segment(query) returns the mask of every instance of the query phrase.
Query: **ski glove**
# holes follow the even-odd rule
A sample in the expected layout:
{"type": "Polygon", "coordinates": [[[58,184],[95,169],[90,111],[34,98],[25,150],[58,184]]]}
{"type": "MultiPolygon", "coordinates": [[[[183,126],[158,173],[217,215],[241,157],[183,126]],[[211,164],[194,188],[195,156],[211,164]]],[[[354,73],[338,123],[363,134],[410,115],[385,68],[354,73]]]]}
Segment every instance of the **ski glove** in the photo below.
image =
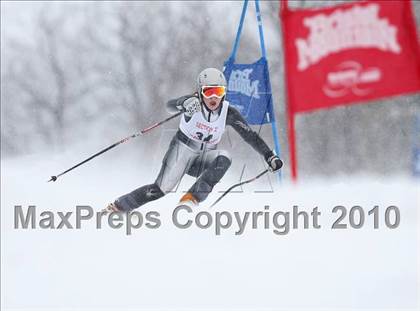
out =
{"type": "Polygon", "coordinates": [[[195,113],[201,111],[201,105],[199,99],[196,97],[190,97],[184,101],[182,105],[184,113],[189,117],[190,117],[195,113]]]}
{"type": "Polygon", "coordinates": [[[277,155],[271,155],[267,160],[268,165],[271,172],[275,172],[279,170],[283,165],[283,163],[277,155]]]}

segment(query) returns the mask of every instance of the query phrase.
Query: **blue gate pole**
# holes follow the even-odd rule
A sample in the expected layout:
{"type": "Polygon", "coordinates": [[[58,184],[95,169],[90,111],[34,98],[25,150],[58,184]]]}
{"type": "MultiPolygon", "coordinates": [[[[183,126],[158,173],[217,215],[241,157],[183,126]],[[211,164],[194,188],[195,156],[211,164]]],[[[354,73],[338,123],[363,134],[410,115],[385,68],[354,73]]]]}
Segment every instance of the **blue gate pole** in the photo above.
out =
{"type": "Polygon", "coordinates": [[[239,24],[236,37],[235,39],[234,46],[232,50],[231,54],[229,58],[232,62],[234,62],[236,54],[238,48],[244,21],[247,9],[248,4],[248,0],[244,0],[244,2],[241,15],[239,24]]]}
{"type": "MultiPolygon", "coordinates": [[[[266,58],[266,54],[264,38],[261,15],[259,5],[259,0],[255,0],[255,6],[258,26],[259,30],[260,42],[261,50],[263,58],[266,58]]],[[[270,120],[272,129],[272,133],[275,147],[275,151],[277,155],[281,158],[281,152],[277,127],[274,110],[273,99],[271,103],[272,105],[272,120],[270,120]]],[[[280,183],[282,179],[282,177],[281,170],[279,170],[278,175],[278,179],[280,183]]],[[[271,81],[270,83],[270,91],[271,89],[271,81]]],[[[267,69],[268,67],[268,61],[267,63],[267,69]]]]}
{"type": "MultiPolygon", "coordinates": [[[[275,118],[274,113],[274,106],[273,109],[273,114],[271,122],[272,132],[275,148],[276,153],[281,159],[280,145],[279,140],[277,127],[275,118]]],[[[278,178],[279,182],[281,182],[282,178],[281,170],[279,170],[278,174],[278,178]]]]}

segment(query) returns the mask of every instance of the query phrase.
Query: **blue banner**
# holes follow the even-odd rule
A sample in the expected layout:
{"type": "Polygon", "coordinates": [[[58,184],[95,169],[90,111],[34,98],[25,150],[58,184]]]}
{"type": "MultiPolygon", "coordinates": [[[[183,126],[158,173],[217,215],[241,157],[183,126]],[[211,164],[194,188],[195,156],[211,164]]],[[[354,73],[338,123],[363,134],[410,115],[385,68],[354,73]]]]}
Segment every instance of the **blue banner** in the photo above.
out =
{"type": "Polygon", "coordinates": [[[251,64],[236,64],[230,59],[224,63],[224,73],[228,82],[226,99],[239,111],[249,124],[253,125],[270,123],[274,120],[273,115],[272,99],[271,86],[269,76],[268,66],[266,58],[263,57],[256,62],[251,64]]]}

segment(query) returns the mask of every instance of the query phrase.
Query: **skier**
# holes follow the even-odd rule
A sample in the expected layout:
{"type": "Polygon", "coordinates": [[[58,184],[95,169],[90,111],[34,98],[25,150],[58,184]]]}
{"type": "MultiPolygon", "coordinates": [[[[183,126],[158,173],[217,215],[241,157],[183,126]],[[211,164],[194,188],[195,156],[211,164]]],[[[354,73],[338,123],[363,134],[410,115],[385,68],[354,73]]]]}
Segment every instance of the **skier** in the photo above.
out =
{"type": "Polygon", "coordinates": [[[167,108],[170,113],[183,112],[177,133],[175,134],[163,159],[160,171],[154,183],[146,185],[120,197],[108,205],[105,210],[109,212],[118,211],[130,211],[141,206],[146,203],[160,198],[171,191],[180,181],[185,173],[198,178],[186,194],[180,199],[180,204],[186,204],[194,206],[205,200],[215,185],[219,182],[231,165],[231,158],[227,151],[217,149],[217,145],[221,139],[226,125],[232,126],[246,142],[265,158],[270,170],[274,172],[280,169],[283,164],[279,157],[272,151],[258,134],[251,129],[241,115],[235,108],[231,107],[225,97],[227,84],[224,74],[216,68],[207,68],[198,75],[196,93],[168,101],[167,108]]]}

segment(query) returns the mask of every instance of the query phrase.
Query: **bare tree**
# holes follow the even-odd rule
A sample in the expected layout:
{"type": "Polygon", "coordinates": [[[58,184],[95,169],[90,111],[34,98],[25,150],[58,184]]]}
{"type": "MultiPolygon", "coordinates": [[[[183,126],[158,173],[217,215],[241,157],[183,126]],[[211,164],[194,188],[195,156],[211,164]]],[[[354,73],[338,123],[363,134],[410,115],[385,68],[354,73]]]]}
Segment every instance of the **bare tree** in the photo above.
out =
{"type": "MultiPolygon", "coordinates": [[[[79,115],[76,121],[70,118],[70,114],[79,108],[84,99],[102,86],[102,80],[94,78],[94,72],[86,70],[86,57],[82,57],[83,51],[78,41],[73,40],[69,26],[76,34],[72,36],[78,36],[77,27],[69,14],[66,14],[62,11],[51,13],[47,5],[45,9],[41,10],[36,21],[34,42],[21,42],[15,39],[9,39],[6,44],[8,52],[11,56],[8,60],[4,76],[7,82],[6,86],[13,88],[22,95],[15,103],[19,103],[27,115],[27,123],[24,127],[30,128],[40,135],[42,140],[37,143],[43,142],[51,146],[61,146],[66,142],[68,130],[74,123],[78,123],[83,119],[83,115],[79,115]]],[[[12,105],[12,102],[6,102],[6,105],[12,105]]],[[[15,108],[7,107],[8,111],[15,108]]]]}

